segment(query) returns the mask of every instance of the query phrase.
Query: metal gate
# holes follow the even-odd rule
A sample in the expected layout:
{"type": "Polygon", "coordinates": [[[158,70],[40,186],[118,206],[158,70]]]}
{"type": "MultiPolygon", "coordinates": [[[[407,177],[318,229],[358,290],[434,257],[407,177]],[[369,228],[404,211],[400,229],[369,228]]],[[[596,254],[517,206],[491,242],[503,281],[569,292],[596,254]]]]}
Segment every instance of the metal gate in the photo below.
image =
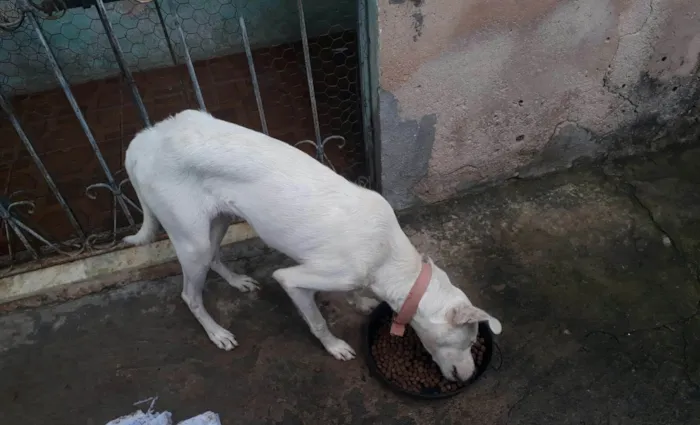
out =
{"type": "Polygon", "coordinates": [[[118,247],[119,238],[139,225],[141,211],[123,170],[123,152],[136,131],[189,106],[205,110],[220,118],[253,128],[299,147],[339,173],[363,186],[373,186],[371,105],[360,93],[372,89],[366,58],[368,47],[364,1],[317,2],[311,8],[300,0],[121,0],[0,0],[0,104],[7,120],[0,122],[0,177],[6,177],[0,201],[3,234],[0,238],[0,265],[5,275],[118,247]]]}

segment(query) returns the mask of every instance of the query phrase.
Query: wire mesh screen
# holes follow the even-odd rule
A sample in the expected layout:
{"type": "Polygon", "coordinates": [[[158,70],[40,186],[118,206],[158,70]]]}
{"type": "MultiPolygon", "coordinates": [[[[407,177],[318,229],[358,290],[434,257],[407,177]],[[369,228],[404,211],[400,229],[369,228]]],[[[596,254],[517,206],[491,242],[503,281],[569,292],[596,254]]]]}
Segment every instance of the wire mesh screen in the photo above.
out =
{"type": "Polygon", "coordinates": [[[297,0],[126,0],[101,3],[97,0],[62,0],[0,1],[0,85],[5,113],[0,121],[0,181],[4,185],[0,203],[4,231],[0,238],[0,256],[6,265],[29,259],[27,242],[39,252],[81,253],[115,245],[119,237],[139,223],[141,215],[130,187],[124,183],[123,158],[126,147],[137,131],[185,108],[205,107],[213,116],[270,134],[323,160],[330,167],[351,180],[367,186],[360,101],[357,31],[357,6],[355,0],[305,1],[300,15],[297,0]],[[24,226],[25,242],[11,224],[24,226]]]}
{"type": "MultiPolygon", "coordinates": [[[[357,11],[354,0],[341,0],[337,2],[326,2],[314,7],[305,8],[306,22],[308,27],[310,64],[317,108],[321,139],[334,135],[341,135],[345,141],[331,140],[323,145],[327,164],[349,179],[365,184],[364,154],[362,141],[361,108],[359,96],[359,68],[358,47],[356,31],[357,11]]],[[[313,117],[309,113],[309,95],[302,43],[298,41],[292,43],[282,43],[257,49],[254,58],[259,73],[264,109],[273,108],[280,111],[272,121],[269,133],[276,138],[299,141],[306,139],[314,141],[313,117]]],[[[297,146],[312,155],[316,147],[313,143],[302,143],[297,146]]],[[[290,33],[300,33],[298,22],[290,33]]]]}

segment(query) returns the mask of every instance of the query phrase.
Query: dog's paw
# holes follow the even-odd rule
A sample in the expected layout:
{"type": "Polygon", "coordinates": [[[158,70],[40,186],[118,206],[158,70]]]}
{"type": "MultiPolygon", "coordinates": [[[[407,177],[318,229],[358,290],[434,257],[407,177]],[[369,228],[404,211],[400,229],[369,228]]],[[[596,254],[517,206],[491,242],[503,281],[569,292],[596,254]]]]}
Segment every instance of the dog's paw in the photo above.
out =
{"type": "Polygon", "coordinates": [[[151,242],[151,238],[149,237],[143,237],[141,234],[137,233],[136,234],[129,236],[124,237],[122,240],[125,244],[133,246],[145,245],[151,242]]]}
{"type": "Polygon", "coordinates": [[[255,280],[248,276],[242,275],[228,281],[229,285],[243,292],[255,291],[255,290],[259,289],[259,283],[255,280]]]}
{"type": "Polygon", "coordinates": [[[217,347],[226,351],[229,351],[236,347],[238,344],[233,334],[225,329],[218,327],[218,329],[206,330],[208,335],[211,340],[217,347]]]}
{"type": "Polygon", "coordinates": [[[127,245],[139,245],[140,239],[137,234],[129,236],[123,238],[122,241],[127,245]]]}
{"type": "Polygon", "coordinates": [[[325,347],[329,353],[335,357],[336,359],[344,361],[351,360],[355,358],[355,352],[350,345],[341,339],[335,338],[333,341],[328,343],[325,347]]]}

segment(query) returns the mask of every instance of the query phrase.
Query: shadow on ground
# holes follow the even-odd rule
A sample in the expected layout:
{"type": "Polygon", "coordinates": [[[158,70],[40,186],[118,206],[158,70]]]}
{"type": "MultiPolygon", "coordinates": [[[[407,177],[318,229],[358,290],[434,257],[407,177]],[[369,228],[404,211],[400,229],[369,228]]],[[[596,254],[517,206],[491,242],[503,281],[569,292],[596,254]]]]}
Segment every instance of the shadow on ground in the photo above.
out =
{"type": "MultiPolygon", "coordinates": [[[[443,402],[419,403],[389,393],[370,377],[361,359],[345,363],[332,360],[310,334],[285,295],[270,279],[271,271],[289,261],[278,254],[259,248],[260,255],[233,261],[235,267],[263,281],[263,290],[254,296],[239,293],[212,277],[206,299],[214,317],[234,332],[242,346],[231,352],[216,350],[179,298],[180,278],[143,282],[62,304],[7,314],[0,318],[0,424],[101,424],[133,410],[133,402],[158,395],[157,408],[172,411],[176,420],[187,418],[209,409],[219,413],[224,424],[575,424],[691,424],[700,416],[700,286],[698,276],[700,230],[700,150],[689,150],[563,174],[536,181],[523,181],[473,196],[409,212],[401,217],[407,233],[420,249],[430,254],[472,298],[502,320],[504,328],[494,366],[467,394],[443,402]]],[[[333,298],[322,302],[332,328],[359,349],[362,318],[333,298]]]]}

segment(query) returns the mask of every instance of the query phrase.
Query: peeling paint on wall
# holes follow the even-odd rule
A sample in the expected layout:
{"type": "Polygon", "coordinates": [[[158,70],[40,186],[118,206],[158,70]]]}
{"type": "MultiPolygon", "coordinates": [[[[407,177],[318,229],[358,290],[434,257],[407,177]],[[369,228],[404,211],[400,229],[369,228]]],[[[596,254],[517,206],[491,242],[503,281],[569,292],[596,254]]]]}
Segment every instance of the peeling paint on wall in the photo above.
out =
{"type": "Polygon", "coordinates": [[[388,168],[382,169],[382,180],[386,188],[384,194],[391,204],[400,209],[414,204],[421,201],[413,196],[412,189],[418,182],[426,176],[435,134],[436,118],[435,114],[426,115],[417,120],[401,120],[396,99],[388,92],[380,91],[380,116],[388,118],[381,128],[381,139],[383,144],[382,155],[382,162],[388,165],[388,168]]]}
{"type": "Polygon", "coordinates": [[[448,0],[418,4],[406,1],[380,0],[380,40],[379,44],[380,86],[396,105],[387,115],[381,110],[383,187],[396,207],[441,200],[460,192],[516,177],[530,177],[572,166],[576,162],[638,153],[696,140],[700,84],[698,66],[700,47],[700,3],[690,0],[586,0],[563,2],[551,0],[448,0]],[[417,182],[401,180],[402,166],[414,166],[400,155],[402,149],[391,146],[403,133],[392,134],[398,123],[419,122],[422,117],[435,115],[435,129],[425,176],[417,182]],[[416,36],[414,13],[422,14],[420,36],[416,36]]]}

